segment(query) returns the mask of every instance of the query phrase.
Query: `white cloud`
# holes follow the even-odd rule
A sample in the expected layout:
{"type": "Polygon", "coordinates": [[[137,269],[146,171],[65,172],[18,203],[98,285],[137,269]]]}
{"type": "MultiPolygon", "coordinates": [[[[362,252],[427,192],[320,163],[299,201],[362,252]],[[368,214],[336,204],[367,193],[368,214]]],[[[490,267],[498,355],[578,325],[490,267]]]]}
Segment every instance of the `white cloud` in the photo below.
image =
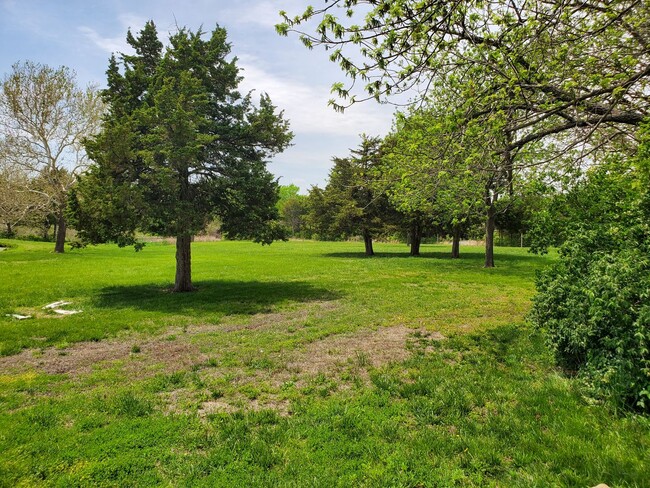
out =
{"type": "Polygon", "coordinates": [[[128,45],[125,41],[125,36],[107,37],[103,37],[95,30],[89,27],[82,26],[77,29],[96,46],[107,53],[124,52],[128,49],[128,45]]]}
{"type": "Polygon", "coordinates": [[[108,53],[114,53],[119,52],[126,53],[132,50],[126,41],[126,32],[129,28],[134,34],[141,30],[148,19],[129,13],[125,13],[118,16],[120,27],[118,34],[113,37],[105,37],[99,34],[97,30],[86,26],[81,26],[77,28],[85,37],[102,50],[108,53]]]}
{"type": "Polygon", "coordinates": [[[287,0],[264,0],[259,2],[254,2],[244,7],[240,6],[235,9],[227,9],[223,12],[225,16],[234,21],[232,22],[257,24],[266,27],[273,27],[283,20],[278,13],[282,10],[287,11],[288,14],[295,15],[304,11],[305,7],[304,2],[287,0]]]}
{"type": "Polygon", "coordinates": [[[384,135],[390,128],[392,117],[392,107],[382,106],[370,101],[350,107],[342,114],[335,111],[326,104],[330,97],[329,87],[315,84],[305,84],[271,74],[256,65],[252,57],[243,56],[239,64],[243,71],[244,80],[241,87],[245,90],[254,90],[258,92],[267,92],[275,105],[284,110],[287,117],[291,123],[292,130],[297,133],[311,133],[335,135],[356,135],[362,133],[366,133],[370,135],[384,135]]]}

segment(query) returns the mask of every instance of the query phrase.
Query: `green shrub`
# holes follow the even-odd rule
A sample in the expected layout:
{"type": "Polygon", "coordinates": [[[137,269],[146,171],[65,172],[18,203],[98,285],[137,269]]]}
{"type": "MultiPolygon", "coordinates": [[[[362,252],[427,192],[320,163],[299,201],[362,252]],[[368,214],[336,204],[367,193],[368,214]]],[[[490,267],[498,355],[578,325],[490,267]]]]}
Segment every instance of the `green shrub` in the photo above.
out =
{"type": "Polygon", "coordinates": [[[587,192],[592,198],[592,207],[604,209],[598,221],[591,219],[575,222],[570,237],[560,249],[560,260],[548,270],[539,274],[537,280],[538,293],[534,298],[530,317],[533,323],[546,331],[548,341],[560,365],[582,378],[595,397],[609,399],[620,405],[650,413],[650,198],[641,163],[638,168],[630,170],[606,167],[594,171],[579,191],[587,192]]]}

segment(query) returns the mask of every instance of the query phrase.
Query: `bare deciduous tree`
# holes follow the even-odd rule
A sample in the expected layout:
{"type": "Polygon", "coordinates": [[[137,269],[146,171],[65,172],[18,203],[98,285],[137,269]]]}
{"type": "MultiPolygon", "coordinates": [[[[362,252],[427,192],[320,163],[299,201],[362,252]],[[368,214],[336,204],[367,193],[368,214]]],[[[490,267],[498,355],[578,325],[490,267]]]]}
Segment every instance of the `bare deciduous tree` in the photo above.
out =
{"type": "Polygon", "coordinates": [[[7,164],[0,153],[0,224],[4,226],[7,235],[12,236],[15,231],[15,227],[31,220],[39,219],[43,220],[48,212],[50,201],[48,196],[34,187],[27,173],[21,168],[7,164]]]}
{"type": "MultiPolygon", "coordinates": [[[[11,168],[18,169],[23,177],[14,180],[22,196],[30,196],[22,203],[27,203],[38,194],[38,201],[46,200],[50,206],[49,210],[56,216],[58,229],[56,237],[55,252],[63,252],[66,232],[65,210],[68,192],[75,181],[75,176],[86,166],[87,158],[82,142],[86,138],[97,132],[101,120],[102,102],[96,88],[92,86],[82,89],[77,86],[74,72],[65,67],[54,68],[31,62],[15,63],[11,73],[5,76],[0,95],[0,149],[3,156],[0,162],[4,169],[11,172],[11,168]]],[[[20,199],[14,203],[20,205],[20,199]]]]}

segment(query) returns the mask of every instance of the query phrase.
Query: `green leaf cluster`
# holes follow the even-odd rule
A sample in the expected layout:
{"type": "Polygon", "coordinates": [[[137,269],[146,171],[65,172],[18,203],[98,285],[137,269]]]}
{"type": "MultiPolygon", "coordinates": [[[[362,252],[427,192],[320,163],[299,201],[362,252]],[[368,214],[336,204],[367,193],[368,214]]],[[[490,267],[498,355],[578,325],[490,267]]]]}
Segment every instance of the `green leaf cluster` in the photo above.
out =
{"type": "Polygon", "coordinates": [[[618,0],[611,2],[588,2],[480,0],[445,2],[431,0],[323,1],[320,7],[310,7],[301,15],[290,17],[283,13],[284,22],[276,27],[283,36],[295,31],[308,48],[320,46],[335,51],[330,58],[351,81],[348,85],[336,83],[332,90],[339,97],[330,104],[341,111],[347,105],[368,99],[385,100],[396,94],[407,93],[421,103],[440,85],[452,85],[457,95],[446,108],[460,111],[467,121],[477,119],[490,127],[495,118],[505,119],[505,128],[514,136],[508,145],[517,150],[534,141],[553,139],[557,134],[571,134],[573,141],[592,140],[601,128],[615,133],[627,126],[638,126],[650,109],[646,95],[650,78],[647,22],[650,18],[648,4],[632,0],[618,0]],[[353,89],[360,78],[366,97],[360,96],[353,89]],[[313,27],[313,34],[298,30],[301,26],[313,27]]]}
{"type": "Polygon", "coordinates": [[[418,213],[426,215],[440,227],[450,229],[455,226],[467,226],[473,218],[484,213],[484,196],[491,174],[486,167],[485,159],[490,157],[463,127],[456,124],[454,118],[442,115],[431,109],[421,109],[398,117],[393,131],[386,139],[386,150],[383,160],[383,167],[390,200],[400,212],[407,214],[418,213]]]}

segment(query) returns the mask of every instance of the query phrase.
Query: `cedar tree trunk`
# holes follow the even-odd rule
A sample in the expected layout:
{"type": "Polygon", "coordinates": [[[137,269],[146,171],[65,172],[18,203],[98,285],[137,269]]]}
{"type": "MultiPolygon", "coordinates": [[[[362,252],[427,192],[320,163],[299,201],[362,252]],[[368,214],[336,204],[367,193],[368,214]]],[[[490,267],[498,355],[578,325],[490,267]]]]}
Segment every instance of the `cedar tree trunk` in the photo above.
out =
{"type": "Polygon", "coordinates": [[[457,226],[453,226],[452,233],[452,245],[451,258],[454,259],[460,258],[460,251],[459,253],[460,245],[460,241],[461,233],[460,226],[456,225],[457,226]]]}
{"type": "Polygon", "coordinates": [[[368,256],[373,256],[374,254],[373,246],[372,237],[370,233],[367,229],[363,229],[363,236],[365,247],[365,255],[368,256]]]}
{"type": "Polygon", "coordinates": [[[187,234],[183,235],[177,236],[176,241],[176,272],[174,292],[188,292],[194,290],[191,280],[191,246],[192,236],[187,234]]]}
{"type": "Polygon", "coordinates": [[[411,227],[411,239],[410,256],[420,256],[420,247],[422,236],[421,225],[420,227],[419,222],[414,222],[411,227]]]}
{"type": "Polygon", "coordinates": [[[487,212],[485,242],[485,268],[494,268],[494,236],[496,216],[496,210],[493,201],[490,201],[487,212]]]}
{"type": "Polygon", "coordinates": [[[56,234],[56,239],[54,253],[64,253],[65,248],[66,228],[66,224],[64,216],[62,212],[58,216],[58,222],[56,234]]]}

